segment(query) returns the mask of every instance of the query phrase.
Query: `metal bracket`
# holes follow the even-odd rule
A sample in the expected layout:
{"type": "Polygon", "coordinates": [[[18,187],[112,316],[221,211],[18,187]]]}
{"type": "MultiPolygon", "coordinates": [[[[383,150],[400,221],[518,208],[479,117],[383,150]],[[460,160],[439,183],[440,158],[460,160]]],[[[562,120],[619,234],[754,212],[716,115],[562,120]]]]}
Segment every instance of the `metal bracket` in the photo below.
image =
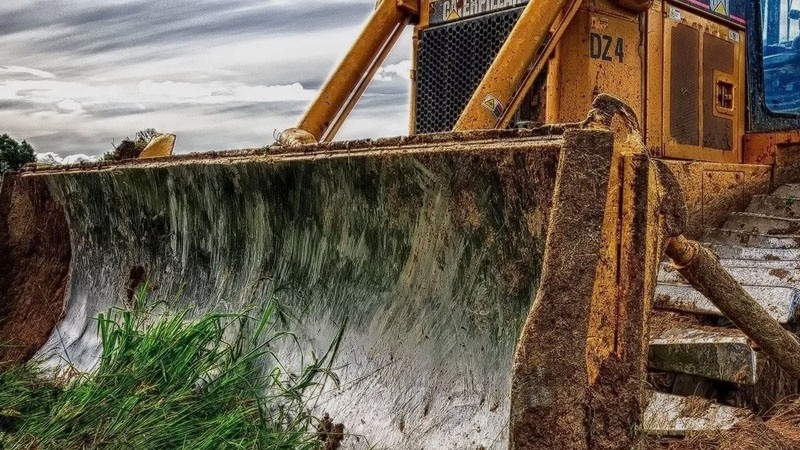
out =
{"type": "Polygon", "coordinates": [[[623,121],[630,132],[641,136],[641,128],[636,114],[631,107],[618,98],[608,94],[602,93],[595,98],[592,104],[592,109],[582,124],[585,127],[599,126],[605,128],[610,128],[614,117],[619,116],[623,121]]]}
{"type": "Polygon", "coordinates": [[[420,13],[420,0],[396,0],[398,8],[403,10],[414,17],[418,17],[420,13]]]}
{"type": "Polygon", "coordinates": [[[629,10],[636,12],[643,12],[649,9],[653,5],[653,0],[616,0],[617,4],[629,10]]]}

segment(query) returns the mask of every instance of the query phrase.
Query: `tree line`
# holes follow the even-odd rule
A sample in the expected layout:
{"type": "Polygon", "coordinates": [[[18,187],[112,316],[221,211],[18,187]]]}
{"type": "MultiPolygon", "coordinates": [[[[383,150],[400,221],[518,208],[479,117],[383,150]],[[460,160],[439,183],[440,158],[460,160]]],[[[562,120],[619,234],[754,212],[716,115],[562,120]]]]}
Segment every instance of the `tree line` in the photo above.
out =
{"type": "MultiPolygon", "coordinates": [[[[26,164],[31,163],[36,161],[35,149],[25,140],[18,142],[7,134],[2,134],[0,137],[0,175],[7,172],[20,170],[26,164]]],[[[158,131],[152,128],[147,128],[136,133],[135,139],[125,138],[117,145],[112,144],[113,150],[105,153],[101,158],[103,160],[119,160],[136,158],[142,151],[153,137],[159,134],[158,131]]]]}
{"type": "Polygon", "coordinates": [[[2,134],[0,137],[0,174],[10,171],[16,171],[20,169],[26,164],[36,160],[34,148],[26,141],[18,142],[7,134],[2,134]]]}

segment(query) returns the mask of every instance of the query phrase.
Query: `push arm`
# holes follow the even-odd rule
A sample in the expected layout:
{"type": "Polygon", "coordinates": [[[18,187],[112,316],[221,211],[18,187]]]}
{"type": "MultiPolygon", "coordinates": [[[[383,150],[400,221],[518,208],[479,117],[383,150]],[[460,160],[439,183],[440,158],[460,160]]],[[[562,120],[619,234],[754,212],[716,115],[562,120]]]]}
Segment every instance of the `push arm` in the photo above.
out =
{"type": "Polygon", "coordinates": [[[419,0],[381,0],[362,32],[343,60],[333,72],[307,111],[296,129],[287,130],[287,134],[307,143],[332,140],[341,123],[355,104],[406,25],[418,12],[419,0]]]}

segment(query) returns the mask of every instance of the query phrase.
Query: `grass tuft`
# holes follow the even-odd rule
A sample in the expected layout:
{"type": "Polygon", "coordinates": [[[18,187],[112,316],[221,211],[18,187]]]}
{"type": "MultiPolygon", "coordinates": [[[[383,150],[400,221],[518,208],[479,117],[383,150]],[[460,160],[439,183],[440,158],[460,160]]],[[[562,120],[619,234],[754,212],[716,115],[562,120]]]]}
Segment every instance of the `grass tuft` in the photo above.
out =
{"type": "Polygon", "coordinates": [[[270,303],[261,316],[211,314],[195,320],[189,320],[186,313],[153,314],[139,297],[133,310],[113,310],[97,317],[104,354],[94,372],[76,375],[66,383],[55,382],[34,365],[7,367],[0,375],[0,448],[7,449],[298,449],[317,449],[322,447],[315,431],[319,421],[311,415],[305,403],[321,383],[330,378],[338,382],[329,367],[338,346],[338,338],[322,358],[314,356],[298,375],[289,375],[269,348],[280,339],[295,339],[291,334],[274,331],[270,326],[276,308],[270,303]]]}

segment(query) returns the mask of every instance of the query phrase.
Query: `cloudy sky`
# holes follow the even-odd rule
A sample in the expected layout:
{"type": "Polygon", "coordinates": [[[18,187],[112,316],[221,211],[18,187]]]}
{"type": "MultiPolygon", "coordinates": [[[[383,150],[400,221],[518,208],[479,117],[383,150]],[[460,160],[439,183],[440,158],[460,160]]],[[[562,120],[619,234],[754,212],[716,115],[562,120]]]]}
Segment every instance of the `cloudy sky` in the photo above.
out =
{"type": "MultiPolygon", "coordinates": [[[[147,127],[177,134],[176,152],[186,152],[262,146],[273,142],[274,131],[294,126],[336,63],[342,58],[375,6],[375,0],[1,0],[0,5],[0,133],[7,133],[18,140],[27,139],[38,152],[53,152],[63,156],[79,153],[98,155],[112,149],[112,143],[147,127]]],[[[407,133],[410,39],[408,33],[398,43],[337,138],[398,135],[407,133]]]]}

